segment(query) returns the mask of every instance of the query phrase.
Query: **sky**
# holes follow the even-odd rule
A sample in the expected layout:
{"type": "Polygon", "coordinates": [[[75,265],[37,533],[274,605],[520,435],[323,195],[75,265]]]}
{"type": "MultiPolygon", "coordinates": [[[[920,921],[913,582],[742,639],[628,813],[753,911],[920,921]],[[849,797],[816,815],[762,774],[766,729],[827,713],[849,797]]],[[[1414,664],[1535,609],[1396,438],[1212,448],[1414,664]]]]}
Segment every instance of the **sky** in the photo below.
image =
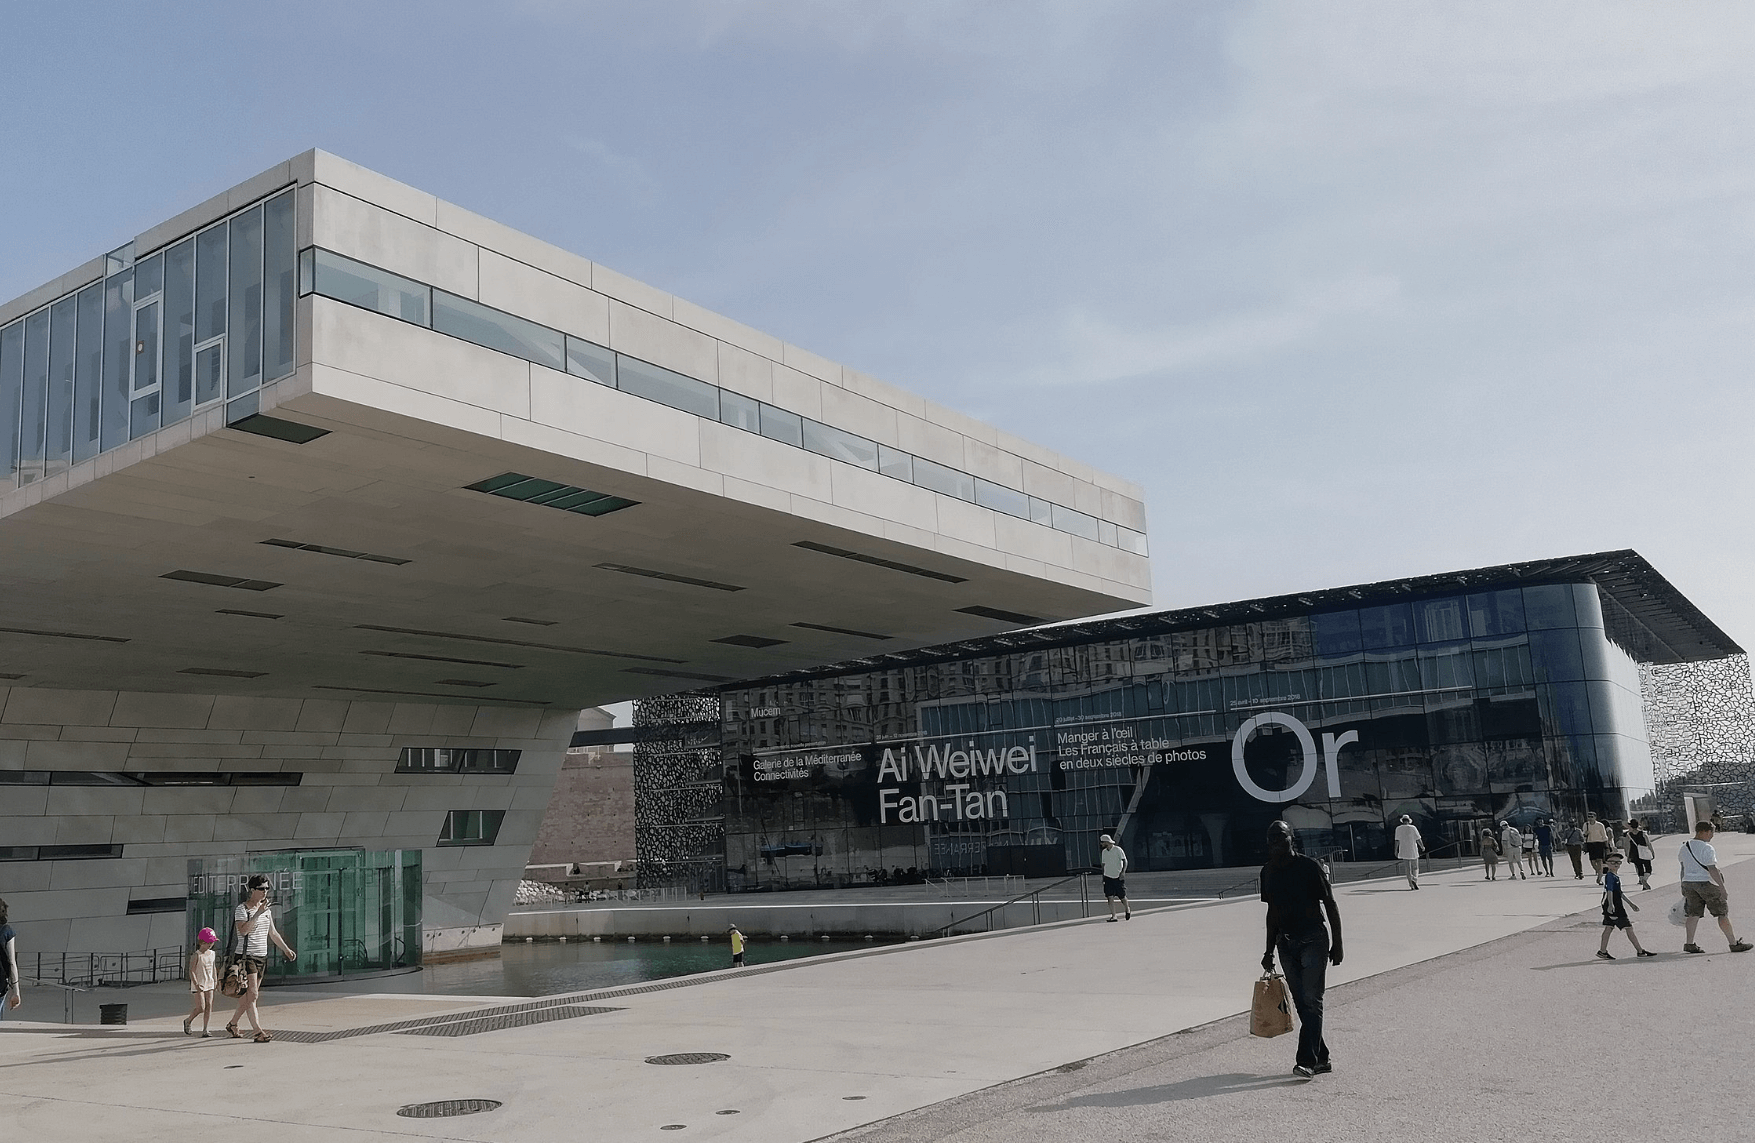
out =
{"type": "Polygon", "coordinates": [[[1755,7],[1748,4],[1248,2],[698,0],[225,4],[20,4],[0,46],[0,297],[13,297],[292,154],[319,146],[797,344],[1144,485],[1158,608],[1189,606],[1584,552],[1635,547],[1744,647],[1755,642],[1750,426],[1755,408],[1755,7]]]}

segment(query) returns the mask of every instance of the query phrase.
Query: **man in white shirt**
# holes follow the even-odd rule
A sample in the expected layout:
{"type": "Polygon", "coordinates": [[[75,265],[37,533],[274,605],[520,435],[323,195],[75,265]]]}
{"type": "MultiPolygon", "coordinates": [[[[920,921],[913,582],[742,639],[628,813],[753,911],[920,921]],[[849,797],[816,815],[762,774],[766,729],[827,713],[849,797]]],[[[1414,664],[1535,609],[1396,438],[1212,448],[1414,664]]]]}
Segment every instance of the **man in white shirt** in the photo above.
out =
{"type": "Polygon", "coordinates": [[[1409,815],[1402,815],[1394,834],[1395,855],[1408,882],[1410,890],[1419,890],[1419,860],[1425,849],[1422,836],[1409,815]]]}
{"type": "Polygon", "coordinates": [[[1523,870],[1522,857],[1523,836],[1511,821],[1502,822],[1500,838],[1504,855],[1509,864],[1511,880],[1520,877],[1527,879],[1527,873],[1523,870]]]}
{"type": "Polygon", "coordinates": [[[1728,896],[1722,873],[1716,865],[1716,854],[1711,842],[1715,832],[1710,821],[1697,822],[1694,838],[1683,843],[1678,853],[1681,866],[1681,889],[1684,901],[1686,940],[1684,953],[1701,954],[1705,951],[1694,942],[1697,926],[1704,913],[1710,910],[1734,953],[1748,951],[1754,946],[1737,938],[1729,917],[1728,896]]]}
{"type": "Polygon", "coordinates": [[[1598,885],[1603,884],[1604,861],[1606,857],[1610,837],[1606,827],[1598,818],[1596,812],[1587,812],[1583,835],[1586,854],[1595,872],[1595,880],[1598,885]]]}
{"type": "Polygon", "coordinates": [[[1127,856],[1109,834],[1102,834],[1099,839],[1101,850],[1100,855],[1104,892],[1110,911],[1109,923],[1117,922],[1116,901],[1120,901],[1124,919],[1132,920],[1125,888],[1124,875],[1128,865],[1127,856]]]}

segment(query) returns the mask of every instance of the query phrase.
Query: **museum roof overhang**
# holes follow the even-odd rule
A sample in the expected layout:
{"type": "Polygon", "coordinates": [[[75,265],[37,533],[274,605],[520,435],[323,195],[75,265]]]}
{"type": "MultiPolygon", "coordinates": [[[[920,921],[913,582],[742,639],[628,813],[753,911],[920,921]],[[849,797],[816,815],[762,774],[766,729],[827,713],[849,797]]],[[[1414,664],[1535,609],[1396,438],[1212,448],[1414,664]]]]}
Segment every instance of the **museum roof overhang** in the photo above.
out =
{"type": "Polygon", "coordinates": [[[1032,628],[929,648],[900,650],[738,685],[771,685],[1153,635],[1255,621],[1274,620],[1315,613],[1522,586],[1589,582],[1597,585],[1604,600],[1605,632],[1640,663],[1669,664],[1718,659],[1743,653],[1743,649],[1634,550],[1624,550],[1531,561],[1220,604],[1032,628]]]}
{"type": "Polygon", "coordinates": [[[40,482],[41,498],[0,517],[0,686],[575,708],[723,683],[844,659],[876,643],[918,647],[1007,625],[982,610],[1068,616],[1113,608],[1103,594],[559,454],[307,391],[248,421],[97,463],[101,474],[68,488],[66,475],[40,482]],[[506,483],[509,474],[530,475],[546,487],[533,504],[506,483]]]}

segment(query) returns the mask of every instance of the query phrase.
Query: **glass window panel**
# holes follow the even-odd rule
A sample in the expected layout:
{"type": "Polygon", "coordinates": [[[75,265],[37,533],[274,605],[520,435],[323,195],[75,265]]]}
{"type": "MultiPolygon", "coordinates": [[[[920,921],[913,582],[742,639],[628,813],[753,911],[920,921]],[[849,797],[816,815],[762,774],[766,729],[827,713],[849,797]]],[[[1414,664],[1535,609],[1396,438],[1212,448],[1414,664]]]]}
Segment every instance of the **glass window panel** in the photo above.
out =
{"type": "Polygon", "coordinates": [[[197,265],[196,288],[196,342],[201,343],[226,332],[226,296],[227,228],[221,224],[196,236],[196,261],[197,265]]]}
{"type": "Polygon", "coordinates": [[[760,403],[754,399],[728,390],[722,390],[720,396],[720,419],[722,423],[753,433],[759,432],[760,415],[759,410],[760,403]]]}
{"type": "Polygon", "coordinates": [[[789,444],[802,447],[802,419],[799,415],[764,403],[760,403],[760,430],[762,435],[789,444]]]}
{"type": "Polygon", "coordinates": [[[805,418],[802,424],[803,448],[830,458],[876,471],[878,464],[877,447],[876,443],[846,431],[805,418]]]}
{"type": "Polygon", "coordinates": [[[1118,546],[1125,550],[1138,555],[1145,556],[1149,555],[1147,539],[1146,534],[1117,526],[1118,546]]]}
{"type": "Polygon", "coordinates": [[[567,372],[612,388],[616,387],[615,355],[611,350],[568,335],[565,340],[567,372]]]}
{"type": "Polygon", "coordinates": [[[22,397],[19,416],[19,480],[22,485],[40,479],[43,475],[47,403],[49,330],[50,320],[49,311],[44,310],[26,317],[24,324],[24,352],[22,397]]]}
{"type": "Polygon", "coordinates": [[[159,302],[153,302],[136,308],[134,315],[133,378],[133,391],[137,394],[151,389],[159,383],[159,302]]]}
{"type": "Polygon", "coordinates": [[[1524,630],[1523,596],[1520,589],[1513,589],[1473,594],[1467,597],[1470,636],[1477,637],[1519,633],[1524,630]]]}
{"type": "Polygon", "coordinates": [[[1527,587],[1522,589],[1527,627],[1532,631],[1576,626],[1576,622],[1573,608],[1571,585],[1548,585],[1527,587]]]}
{"type": "MultiPolygon", "coordinates": [[[[970,502],[974,502],[974,477],[925,459],[916,456],[913,467],[913,481],[916,485],[970,502]]],[[[1091,538],[1095,538],[1094,520],[1091,538]]]]}
{"type": "Polygon", "coordinates": [[[1604,625],[1601,597],[1595,584],[1586,583],[1571,585],[1576,625],[1581,628],[1591,628],[1602,629],[1604,625]]]}
{"type": "Polygon", "coordinates": [[[1023,519],[1030,519],[1030,498],[1024,493],[978,478],[975,481],[975,501],[982,506],[1023,519]]]}
{"type": "Polygon", "coordinates": [[[317,248],[311,254],[312,292],[421,326],[431,326],[431,291],[429,287],[405,278],[317,248]]]}
{"type": "Polygon", "coordinates": [[[193,403],[195,299],[194,292],[195,255],[193,240],[186,240],[167,251],[164,257],[164,367],[164,385],[161,405],[163,425],[173,424],[189,416],[193,403]]]}
{"type": "Polygon", "coordinates": [[[289,190],[268,201],[264,206],[263,330],[263,380],[274,380],[292,372],[294,366],[295,264],[294,194],[289,190]]]}
{"type": "MultiPolygon", "coordinates": [[[[104,286],[104,324],[102,417],[100,452],[125,444],[128,438],[130,389],[133,351],[133,293],[131,270],[106,279],[104,286]]],[[[223,317],[223,293],[220,311],[223,317]]]]}
{"type": "Polygon", "coordinates": [[[136,438],[154,430],[158,427],[159,403],[159,394],[155,392],[138,398],[131,402],[130,411],[130,436],[136,438]]]}
{"type": "Polygon", "coordinates": [[[72,425],[74,383],[77,351],[76,334],[76,298],[68,296],[55,303],[51,311],[51,330],[49,354],[49,375],[46,419],[45,470],[51,474],[65,469],[71,460],[73,430],[72,425]]]}
{"type": "Polygon", "coordinates": [[[1362,646],[1358,611],[1345,611],[1313,614],[1310,618],[1315,653],[1320,657],[1351,655],[1360,651],[1362,646]]]}
{"type": "Polygon", "coordinates": [[[137,263],[135,269],[135,294],[137,302],[161,291],[163,269],[162,256],[156,254],[137,263]]]}
{"type": "Polygon", "coordinates": [[[906,452],[881,445],[879,445],[879,470],[882,474],[913,483],[913,456],[906,452]]]}
{"type": "Polygon", "coordinates": [[[194,368],[195,384],[195,401],[197,405],[205,404],[220,397],[223,392],[223,342],[216,342],[197,351],[194,368]]]}
{"type": "Polygon", "coordinates": [[[1052,527],[1056,530],[1094,540],[1099,538],[1098,521],[1093,517],[1059,505],[1052,505],[1052,527]]]}
{"type": "Polygon", "coordinates": [[[1406,602],[1359,609],[1362,644],[1367,649],[1379,649],[1412,645],[1414,641],[1414,627],[1411,607],[1406,602]]]}
{"type": "Polygon", "coordinates": [[[470,300],[434,289],[432,329],[560,371],[567,368],[563,334],[470,300]]]}
{"type": "Polygon", "coordinates": [[[1030,497],[1029,502],[1030,519],[1036,523],[1051,527],[1053,506],[1050,502],[1033,497],[1030,497]]]}
{"type": "Polygon", "coordinates": [[[718,391],[716,387],[660,367],[625,356],[618,356],[617,371],[617,385],[621,390],[686,412],[716,420],[719,415],[718,391]]]}
{"type": "Polygon", "coordinates": [[[1583,659],[1576,629],[1562,628],[1546,631],[1532,631],[1529,635],[1530,653],[1538,682],[1576,681],[1585,678],[1583,659]]]}
{"type": "Polygon", "coordinates": [[[23,326],[20,321],[0,329],[0,491],[9,490],[17,486],[18,464],[17,442],[23,379],[23,326]]]}
{"type": "Polygon", "coordinates": [[[1467,637],[1463,600],[1459,597],[1423,601],[1413,604],[1419,641],[1424,643],[1449,642],[1467,637]]]}
{"type": "Polygon", "coordinates": [[[1111,547],[1119,545],[1116,525],[1109,521],[1099,520],[1099,542],[1111,547]]]}
{"type": "Polygon", "coordinates": [[[104,319],[104,286],[100,282],[87,287],[77,295],[77,359],[75,371],[73,461],[78,462],[94,456],[99,451],[104,319]]]}
{"type": "Polygon", "coordinates": [[[230,277],[228,293],[229,334],[228,339],[227,390],[230,397],[257,389],[261,383],[262,353],[262,208],[254,207],[230,221],[230,277]]]}

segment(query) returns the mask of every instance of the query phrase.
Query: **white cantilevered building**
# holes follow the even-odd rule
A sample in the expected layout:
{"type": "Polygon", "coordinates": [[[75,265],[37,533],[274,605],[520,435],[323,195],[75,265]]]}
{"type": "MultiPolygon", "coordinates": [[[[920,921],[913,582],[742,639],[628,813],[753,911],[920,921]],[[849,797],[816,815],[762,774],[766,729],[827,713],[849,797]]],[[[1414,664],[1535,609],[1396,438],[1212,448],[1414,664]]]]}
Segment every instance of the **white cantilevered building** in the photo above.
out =
{"type": "Polygon", "coordinates": [[[422,850],[428,951],[494,943],[581,708],[1149,603],[1144,507],[1136,487],[318,150],[279,165],[0,308],[0,890],[40,951],[111,952],[181,944],[189,860],[291,850],[422,850]]]}

